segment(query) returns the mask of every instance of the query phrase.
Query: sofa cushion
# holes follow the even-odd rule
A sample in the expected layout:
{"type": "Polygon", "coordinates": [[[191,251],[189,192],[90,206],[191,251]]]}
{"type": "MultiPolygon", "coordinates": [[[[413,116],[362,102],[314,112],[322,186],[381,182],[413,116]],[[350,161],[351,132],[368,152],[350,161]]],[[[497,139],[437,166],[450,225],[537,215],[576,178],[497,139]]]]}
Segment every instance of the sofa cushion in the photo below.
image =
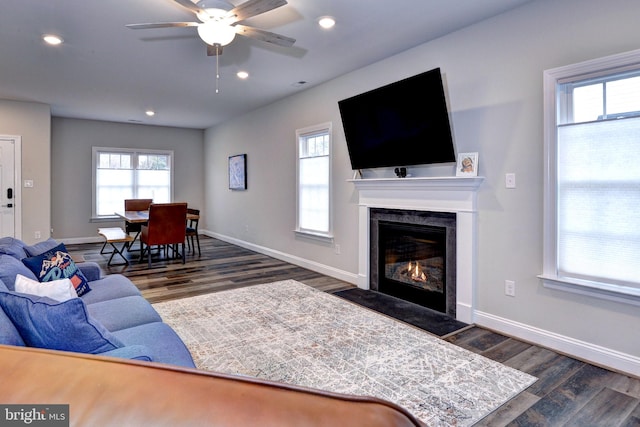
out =
{"type": "Polygon", "coordinates": [[[25,346],[25,343],[21,336],[19,332],[11,320],[5,313],[0,306],[0,344],[6,345],[25,346]]]}
{"type": "Polygon", "coordinates": [[[15,288],[16,292],[40,296],[45,296],[50,298],[59,302],[65,301],[71,298],[77,298],[77,294],[70,279],[62,279],[45,282],[40,282],[18,274],[16,275],[15,288]]]}
{"type": "Polygon", "coordinates": [[[25,244],[24,249],[27,257],[37,256],[54,248],[59,244],[55,239],[50,238],[45,241],[41,242],[30,246],[25,244]]]}
{"type": "Polygon", "coordinates": [[[15,279],[17,274],[20,274],[30,279],[37,280],[37,279],[30,269],[25,266],[21,261],[12,256],[5,254],[0,254],[0,279],[10,291],[15,290],[15,279]]]}
{"type": "Polygon", "coordinates": [[[0,239],[0,254],[5,254],[13,257],[18,260],[20,260],[28,255],[26,254],[24,248],[24,244],[21,240],[10,237],[4,237],[0,239]]]}
{"type": "Polygon", "coordinates": [[[173,329],[165,323],[161,322],[155,322],[113,332],[113,334],[126,345],[143,345],[150,349],[155,362],[165,363],[194,368],[195,365],[189,351],[183,342],[173,329]]]}
{"type": "Polygon", "coordinates": [[[85,304],[80,298],[75,298],[62,302],[57,302],[49,298],[16,293],[7,291],[0,291],[0,306],[12,321],[24,341],[28,346],[66,351],[97,354],[125,346],[122,342],[88,314],[85,304]]]}
{"type": "Polygon", "coordinates": [[[70,279],[79,297],[91,290],[85,277],[76,265],[67,251],[65,246],[62,243],[43,253],[36,256],[25,258],[22,261],[35,275],[40,282],[43,282],[65,278],[70,279]]]}
{"type": "Polygon", "coordinates": [[[7,345],[21,346],[25,346],[25,343],[21,336],[19,332],[9,317],[6,315],[2,309],[0,309],[0,344],[7,345]]]}
{"type": "Polygon", "coordinates": [[[100,356],[105,356],[123,358],[134,360],[149,361],[149,362],[154,361],[154,359],[150,349],[145,346],[141,345],[131,345],[123,347],[100,354],[100,356]]]}
{"type": "Polygon", "coordinates": [[[81,262],[77,262],[76,265],[80,270],[87,280],[89,282],[101,279],[102,273],[100,266],[96,262],[86,261],[81,262]]]}
{"type": "Polygon", "coordinates": [[[97,302],[110,300],[130,296],[141,296],[141,294],[137,287],[127,278],[120,274],[110,274],[98,280],[90,282],[91,292],[83,295],[82,298],[86,304],[92,304],[97,302]]]}
{"type": "Polygon", "coordinates": [[[105,328],[111,332],[136,326],[147,323],[162,321],[161,317],[153,308],[149,302],[141,296],[129,296],[90,304],[86,304],[88,312],[91,316],[102,324],[105,328]]]}

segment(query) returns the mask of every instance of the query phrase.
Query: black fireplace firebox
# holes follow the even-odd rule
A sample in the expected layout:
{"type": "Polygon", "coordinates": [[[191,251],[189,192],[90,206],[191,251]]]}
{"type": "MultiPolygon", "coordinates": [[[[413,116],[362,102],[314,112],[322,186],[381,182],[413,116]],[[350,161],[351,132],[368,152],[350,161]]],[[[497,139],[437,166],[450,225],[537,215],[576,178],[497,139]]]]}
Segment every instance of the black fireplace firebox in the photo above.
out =
{"type": "Polygon", "coordinates": [[[455,274],[455,214],[449,213],[375,208],[370,210],[370,267],[371,289],[406,300],[451,316],[455,318],[456,295],[455,274]]]}

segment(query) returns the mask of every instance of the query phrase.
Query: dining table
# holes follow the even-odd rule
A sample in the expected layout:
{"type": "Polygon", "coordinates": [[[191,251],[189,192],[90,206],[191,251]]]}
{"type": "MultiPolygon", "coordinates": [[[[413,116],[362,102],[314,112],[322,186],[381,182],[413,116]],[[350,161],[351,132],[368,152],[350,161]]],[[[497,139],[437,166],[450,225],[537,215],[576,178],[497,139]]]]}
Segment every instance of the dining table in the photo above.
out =
{"type": "MultiPolygon", "coordinates": [[[[149,218],[149,210],[135,211],[128,210],[126,211],[116,211],[114,214],[121,218],[125,221],[129,223],[133,223],[144,224],[148,222],[149,218]]],[[[186,220],[199,219],[199,215],[190,213],[187,213],[186,220]]],[[[140,238],[140,248],[141,254],[143,244],[140,238]]],[[[130,243],[133,244],[133,242],[130,243]]]]}

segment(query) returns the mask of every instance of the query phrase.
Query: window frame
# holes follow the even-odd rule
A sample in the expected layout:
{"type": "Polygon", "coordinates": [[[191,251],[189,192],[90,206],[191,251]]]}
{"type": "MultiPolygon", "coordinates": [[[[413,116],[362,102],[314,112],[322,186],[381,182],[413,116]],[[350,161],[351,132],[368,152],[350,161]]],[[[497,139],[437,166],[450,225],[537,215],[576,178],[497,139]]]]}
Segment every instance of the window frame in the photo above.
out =
{"type": "Polygon", "coordinates": [[[557,268],[558,246],[557,209],[557,130],[557,123],[559,119],[557,84],[570,79],[576,79],[587,78],[592,75],[606,75],[634,68],[640,69],[640,50],[633,51],[547,70],[543,74],[544,170],[543,203],[543,273],[538,276],[542,281],[544,287],[588,296],[597,298],[640,306],[640,288],[621,285],[562,277],[558,275],[557,268]]]}
{"type": "Polygon", "coordinates": [[[98,157],[99,153],[128,154],[133,154],[133,159],[134,171],[138,164],[137,157],[140,155],[167,155],[170,159],[170,183],[169,194],[170,200],[174,199],[175,156],[173,150],[144,149],[136,148],[104,147],[98,147],[94,146],[92,149],[92,205],[91,222],[112,221],[119,218],[115,213],[112,215],[97,215],[97,177],[98,157]]]}
{"type": "Polygon", "coordinates": [[[296,137],[295,141],[296,145],[296,223],[294,232],[300,236],[314,239],[326,242],[333,242],[333,181],[332,177],[333,149],[332,122],[326,122],[319,124],[310,126],[296,130],[296,137]],[[313,136],[320,134],[326,134],[329,138],[328,144],[329,148],[328,159],[328,207],[328,232],[323,232],[300,227],[300,154],[300,143],[302,138],[313,136]]]}

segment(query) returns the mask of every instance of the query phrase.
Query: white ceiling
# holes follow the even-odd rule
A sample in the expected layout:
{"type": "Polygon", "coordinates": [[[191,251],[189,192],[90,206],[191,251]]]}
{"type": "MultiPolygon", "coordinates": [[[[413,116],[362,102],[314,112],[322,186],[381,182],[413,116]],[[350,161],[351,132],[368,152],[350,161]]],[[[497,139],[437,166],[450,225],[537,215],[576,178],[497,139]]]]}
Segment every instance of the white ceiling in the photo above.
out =
{"type": "MultiPolygon", "coordinates": [[[[133,30],[126,28],[125,24],[176,21],[196,21],[196,15],[172,0],[2,0],[0,7],[0,99],[32,101],[50,104],[54,116],[161,125],[202,129],[411,48],[477,22],[520,6],[532,0],[302,0],[289,0],[289,4],[247,20],[242,23],[297,39],[293,47],[285,48],[239,36],[225,48],[220,60],[219,93],[215,93],[216,58],[206,56],[206,49],[194,27],[133,30]],[[44,33],[56,33],[66,41],[57,47],[46,46],[40,38],[44,33]],[[330,31],[320,29],[316,19],[324,15],[336,17],[337,25],[330,31]],[[241,69],[250,73],[249,79],[243,81],[234,76],[241,69]],[[144,111],[150,108],[158,112],[154,118],[145,117],[144,111]]],[[[236,6],[245,0],[231,0],[236,6]]]]}

